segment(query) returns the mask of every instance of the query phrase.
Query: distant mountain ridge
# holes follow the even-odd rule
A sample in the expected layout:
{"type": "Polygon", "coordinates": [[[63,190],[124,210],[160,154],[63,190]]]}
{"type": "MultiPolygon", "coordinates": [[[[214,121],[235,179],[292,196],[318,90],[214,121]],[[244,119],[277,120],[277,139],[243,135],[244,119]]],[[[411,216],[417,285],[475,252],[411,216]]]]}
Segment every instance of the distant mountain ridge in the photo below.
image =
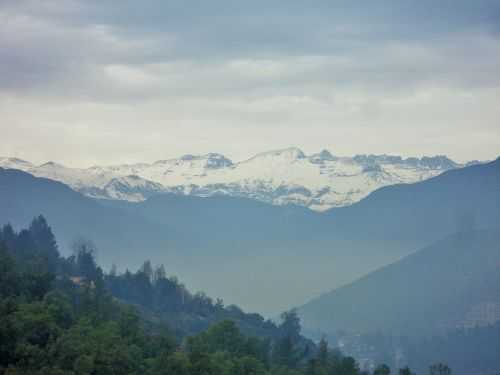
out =
{"type": "Polygon", "coordinates": [[[306,328],[312,331],[330,334],[343,330],[352,334],[380,332],[416,336],[443,333],[452,329],[488,325],[500,320],[500,239],[500,226],[487,230],[465,230],[436,242],[394,263],[381,268],[345,286],[338,288],[315,299],[298,309],[306,328]]]}
{"type": "Polygon", "coordinates": [[[336,157],[326,150],[308,156],[299,149],[294,147],[285,149],[260,153],[247,160],[235,163],[221,154],[187,155],[174,159],[160,160],[150,164],[143,163],[108,166],[96,166],[88,168],[70,168],[54,162],[49,162],[38,166],[17,158],[0,158],[0,167],[18,169],[36,176],[63,182],[75,190],[93,198],[113,199],[140,202],[156,194],[171,193],[204,197],[218,195],[248,198],[276,205],[294,204],[304,206],[317,211],[323,211],[333,207],[341,207],[357,202],[380,187],[402,183],[411,183],[421,181],[450,170],[476,163],[459,164],[444,156],[414,158],[386,155],[357,155],[353,157],[336,157]]]}

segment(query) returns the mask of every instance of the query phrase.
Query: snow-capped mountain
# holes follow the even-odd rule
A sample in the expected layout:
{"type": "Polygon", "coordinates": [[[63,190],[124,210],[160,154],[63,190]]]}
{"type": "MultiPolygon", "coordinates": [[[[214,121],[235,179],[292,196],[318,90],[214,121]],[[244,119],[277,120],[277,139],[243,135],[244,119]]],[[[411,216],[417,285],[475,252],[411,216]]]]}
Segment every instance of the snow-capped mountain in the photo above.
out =
{"type": "Polygon", "coordinates": [[[15,158],[0,158],[0,167],[18,169],[43,177],[63,182],[80,192],[91,197],[135,201],[147,199],[151,195],[168,192],[200,196],[225,195],[250,198],[278,205],[293,203],[320,211],[335,207],[348,205],[358,201],[374,190],[392,184],[417,182],[437,175],[445,171],[463,166],[443,156],[404,159],[398,156],[380,155],[357,155],[353,157],[336,157],[326,150],[308,156],[297,147],[280,150],[261,153],[247,160],[235,163],[220,154],[214,153],[203,155],[185,155],[176,159],[160,160],[151,164],[144,163],[109,166],[96,166],[84,169],[68,167],[52,162],[36,166],[29,162],[15,158]]]}

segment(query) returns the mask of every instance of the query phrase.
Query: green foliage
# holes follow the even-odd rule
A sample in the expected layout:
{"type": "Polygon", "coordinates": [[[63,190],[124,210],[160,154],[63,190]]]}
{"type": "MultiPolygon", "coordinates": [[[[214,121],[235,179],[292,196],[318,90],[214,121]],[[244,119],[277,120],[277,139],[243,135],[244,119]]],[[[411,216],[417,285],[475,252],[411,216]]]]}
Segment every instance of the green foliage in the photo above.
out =
{"type": "Polygon", "coordinates": [[[451,375],[451,371],[452,372],[449,366],[443,363],[438,363],[431,365],[430,368],[429,367],[430,375],[451,375]]]}
{"type": "Polygon", "coordinates": [[[399,369],[399,375],[414,375],[416,374],[412,372],[409,367],[406,366],[406,367],[399,369]]]}
{"type": "Polygon", "coordinates": [[[290,311],[284,312],[281,316],[283,322],[279,325],[281,337],[276,341],[273,352],[273,359],[276,364],[290,368],[294,368],[295,367],[308,356],[309,347],[301,345],[300,334],[301,329],[300,320],[295,309],[290,311]]]}
{"type": "Polygon", "coordinates": [[[41,214],[38,217],[34,218],[29,228],[29,231],[33,239],[34,246],[41,257],[46,260],[48,269],[51,272],[55,272],[57,268],[59,255],[58,248],[55,237],[52,232],[52,231],[45,218],[41,214]]]}
{"type": "MultiPolygon", "coordinates": [[[[318,364],[323,367],[327,366],[328,361],[329,351],[328,346],[328,342],[327,342],[325,337],[322,337],[319,343],[318,348],[318,355],[317,353],[318,360],[318,364]]],[[[378,374],[381,375],[383,374],[378,374]]]]}
{"type": "Polygon", "coordinates": [[[373,375],[389,375],[391,371],[388,365],[383,364],[378,366],[377,366],[373,372],[373,375]]]}
{"type": "Polygon", "coordinates": [[[186,354],[181,352],[169,353],[165,352],[155,359],[153,366],[149,373],[151,375],[175,374],[178,375],[189,375],[190,371],[190,363],[188,358],[186,354]]]}
{"type": "Polygon", "coordinates": [[[290,337],[294,340],[298,338],[300,335],[301,328],[300,319],[295,309],[282,313],[281,317],[282,321],[280,327],[284,335],[290,337]]]}
{"type": "Polygon", "coordinates": [[[241,334],[235,323],[232,321],[224,321],[210,327],[208,330],[202,333],[197,336],[188,338],[187,347],[189,352],[225,352],[239,356],[247,354],[256,355],[258,352],[258,347],[252,347],[255,345],[259,345],[259,343],[255,343],[241,334]]]}
{"type": "Polygon", "coordinates": [[[142,314],[153,319],[159,320],[173,328],[174,332],[179,339],[202,332],[212,325],[227,320],[233,320],[244,335],[266,337],[270,339],[276,339],[282,336],[283,328],[277,327],[273,322],[264,319],[261,315],[245,313],[235,305],[225,306],[221,299],[213,300],[203,293],[192,294],[174,277],[167,277],[164,265],[154,266],[147,260],[134,274],[128,270],[120,275],[114,267],[104,279],[106,286],[112,295],[125,302],[135,305],[140,309],[142,314]]]}
{"type": "Polygon", "coordinates": [[[5,298],[19,295],[21,291],[21,280],[20,276],[15,268],[13,259],[8,255],[4,245],[0,241],[0,298],[5,298]]]}

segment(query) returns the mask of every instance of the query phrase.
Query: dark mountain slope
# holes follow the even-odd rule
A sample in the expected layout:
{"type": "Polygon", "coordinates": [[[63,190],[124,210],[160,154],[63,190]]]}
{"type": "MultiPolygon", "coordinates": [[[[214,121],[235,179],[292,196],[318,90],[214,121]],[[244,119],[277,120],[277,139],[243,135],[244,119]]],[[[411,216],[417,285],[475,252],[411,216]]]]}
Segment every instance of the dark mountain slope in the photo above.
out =
{"type": "Polygon", "coordinates": [[[388,333],[418,335],[445,330],[463,324],[468,314],[487,302],[500,302],[500,228],[491,230],[462,232],[446,238],[395,263],[382,268],[349,285],[337,289],[316,299],[301,307],[299,311],[307,328],[332,333],[340,329],[352,332],[368,333],[380,330],[388,333]]]}
{"type": "Polygon", "coordinates": [[[59,238],[63,251],[68,252],[71,242],[77,237],[82,236],[95,241],[101,249],[105,249],[98,254],[100,261],[107,265],[122,258],[128,258],[128,262],[139,264],[144,258],[144,249],[154,252],[160,249],[169,249],[171,243],[179,239],[180,235],[165,227],[130,214],[117,208],[103,206],[94,200],[83,196],[61,183],[42,178],[36,178],[29,174],[16,170],[0,169],[0,222],[5,223],[9,222],[18,228],[26,225],[36,215],[43,214],[52,223],[55,234],[59,238]]]}
{"type": "Polygon", "coordinates": [[[314,237],[315,225],[322,220],[321,215],[306,208],[292,205],[282,206],[275,206],[245,198],[237,198],[225,196],[217,196],[206,198],[173,194],[161,194],[150,198],[144,202],[134,203],[123,201],[109,201],[105,204],[116,206],[149,220],[166,225],[179,231],[185,231],[196,235],[206,246],[208,241],[229,241],[258,243],[267,242],[277,242],[301,240],[309,240],[314,237]]]}
{"type": "Polygon", "coordinates": [[[345,238],[378,240],[380,239],[389,241],[398,240],[424,245],[469,226],[480,228],[486,228],[500,222],[500,158],[492,162],[449,171],[428,180],[419,183],[390,186],[377,190],[361,201],[351,206],[330,210],[324,214],[329,218],[328,224],[337,235],[345,238]]]}

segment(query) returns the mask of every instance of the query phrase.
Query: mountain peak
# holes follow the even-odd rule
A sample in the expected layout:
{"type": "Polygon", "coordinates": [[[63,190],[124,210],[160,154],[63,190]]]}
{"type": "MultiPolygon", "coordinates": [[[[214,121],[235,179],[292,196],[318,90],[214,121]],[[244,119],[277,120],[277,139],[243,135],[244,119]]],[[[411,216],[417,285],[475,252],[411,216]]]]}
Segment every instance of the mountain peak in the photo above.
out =
{"type": "Polygon", "coordinates": [[[64,166],[58,163],[51,161],[45,163],[40,165],[39,168],[64,168],[64,166]]]}
{"type": "Polygon", "coordinates": [[[5,168],[22,169],[29,168],[33,167],[33,164],[25,160],[14,157],[0,157],[0,166],[4,167],[5,168]]]}
{"type": "Polygon", "coordinates": [[[335,156],[332,155],[328,150],[324,149],[318,153],[314,154],[309,157],[310,158],[312,162],[331,161],[336,160],[335,156]]]}
{"type": "Polygon", "coordinates": [[[224,155],[216,153],[209,153],[203,156],[207,161],[206,167],[212,169],[216,169],[221,168],[228,167],[233,165],[232,161],[224,156],[224,155]]]}
{"type": "Polygon", "coordinates": [[[183,155],[177,159],[173,159],[159,160],[153,163],[155,165],[168,164],[172,162],[178,162],[205,161],[205,167],[211,169],[215,169],[227,167],[234,165],[232,161],[221,154],[217,153],[208,153],[201,155],[187,154],[183,155]]]}
{"type": "Polygon", "coordinates": [[[453,161],[444,155],[436,155],[438,156],[428,157],[423,156],[420,160],[421,165],[428,167],[432,169],[449,169],[456,168],[457,164],[453,161]]]}
{"type": "Polygon", "coordinates": [[[0,158],[0,166],[9,169],[20,169],[37,176],[49,178],[64,182],[76,190],[93,197],[100,194],[106,198],[121,199],[137,201],[153,194],[173,190],[186,195],[206,196],[221,194],[245,197],[279,205],[291,203],[305,206],[318,211],[349,205],[358,201],[377,188],[398,183],[410,183],[427,179],[448,170],[464,166],[455,163],[445,156],[404,159],[400,156],[383,154],[379,155],[368,154],[351,157],[336,157],[325,149],[308,156],[299,147],[290,147],[261,153],[235,164],[222,154],[213,152],[204,154],[188,154],[178,157],[154,162],[91,167],[86,169],[67,167],[51,162],[38,166],[23,164],[16,158],[0,158]],[[115,178],[112,185],[106,185],[115,178]]]}

